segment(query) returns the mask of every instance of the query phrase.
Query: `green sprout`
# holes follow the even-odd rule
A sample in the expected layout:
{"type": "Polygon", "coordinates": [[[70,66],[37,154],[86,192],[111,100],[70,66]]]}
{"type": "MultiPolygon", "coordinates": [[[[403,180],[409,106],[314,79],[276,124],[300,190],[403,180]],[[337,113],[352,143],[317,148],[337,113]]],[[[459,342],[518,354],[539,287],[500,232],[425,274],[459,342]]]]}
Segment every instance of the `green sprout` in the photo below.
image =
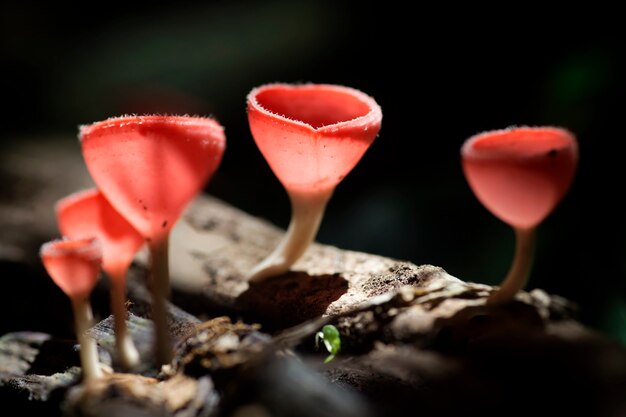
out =
{"type": "Polygon", "coordinates": [[[341,343],[340,334],[338,330],[335,326],[331,325],[324,325],[322,330],[316,333],[315,338],[315,345],[317,349],[319,346],[319,340],[322,340],[327,350],[330,354],[324,361],[325,364],[332,361],[339,352],[341,348],[341,343]]]}

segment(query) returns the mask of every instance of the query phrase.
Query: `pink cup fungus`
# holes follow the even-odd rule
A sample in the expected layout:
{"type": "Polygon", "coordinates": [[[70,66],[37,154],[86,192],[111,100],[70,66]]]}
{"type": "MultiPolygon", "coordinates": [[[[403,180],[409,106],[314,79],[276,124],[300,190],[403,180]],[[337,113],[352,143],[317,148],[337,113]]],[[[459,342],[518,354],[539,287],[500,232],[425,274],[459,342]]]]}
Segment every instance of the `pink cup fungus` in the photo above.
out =
{"type": "Polygon", "coordinates": [[[382,111],[374,99],[355,89],[340,86],[319,84],[292,85],[286,84],[270,84],[253,89],[248,96],[248,117],[251,131],[257,145],[274,173],[285,188],[289,196],[292,208],[291,221],[286,234],[274,252],[252,269],[248,277],[250,282],[259,282],[269,277],[286,272],[302,255],[315,238],[327,204],[335,188],[354,167],[375,139],[380,129],[382,118],[382,111]]]}
{"type": "Polygon", "coordinates": [[[509,301],[526,284],[531,267],[534,248],[534,239],[535,229],[552,211],[564,196],[569,188],[576,169],[578,157],[578,144],[573,134],[562,128],[550,127],[513,127],[508,129],[485,132],[469,138],[464,144],[461,151],[463,170],[469,185],[480,202],[499,219],[513,227],[516,235],[516,250],[513,263],[499,290],[493,293],[488,300],[488,304],[497,304],[509,301]]]}
{"type": "Polygon", "coordinates": [[[100,191],[94,188],[72,194],[58,201],[56,205],[57,222],[62,235],[73,239],[95,237],[99,239],[102,244],[102,268],[110,279],[111,285],[111,308],[114,316],[117,352],[121,365],[127,369],[131,369],[139,363],[139,355],[127,330],[126,323],[126,293],[125,288],[127,271],[135,255],[144,243],[144,239],[111,205],[100,191]]]}
{"type": "Polygon", "coordinates": [[[88,239],[66,240],[56,240],[43,244],[40,251],[40,256],[45,268],[52,279],[71,300],[75,321],[75,329],[80,346],[80,357],[84,380],[86,381],[101,377],[102,373],[99,363],[97,348],[95,341],[86,333],[92,325],[93,315],[89,300],[89,296],[98,279],[102,257],[102,252],[100,242],[94,238],[88,239]]]}
{"type": "Polygon", "coordinates": [[[158,365],[170,363],[172,354],[165,305],[169,293],[168,240],[171,229],[187,205],[210,178],[219,166],[225,147],[224,129],[215,120],[208,118],[180,116],[129,116],[110,119],[90,125],[81,127],[80,133],[83,155],[90,173],[96,184],[111,204],[147,241],[151,255],[153,314],[156,335],[155,344],[155,360],[158,365]]]}

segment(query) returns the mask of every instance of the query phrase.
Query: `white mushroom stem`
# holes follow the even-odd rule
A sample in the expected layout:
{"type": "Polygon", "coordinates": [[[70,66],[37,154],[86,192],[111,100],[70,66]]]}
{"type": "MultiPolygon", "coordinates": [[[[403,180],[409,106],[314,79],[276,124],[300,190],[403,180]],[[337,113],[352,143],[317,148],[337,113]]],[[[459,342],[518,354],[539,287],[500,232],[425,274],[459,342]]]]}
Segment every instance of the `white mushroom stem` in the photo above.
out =
{"type": "Polygon", "coordinates": [[[110,273],[111,288],[110,293],[111,303],[111,307],[113,314],[115,327],[116,347],[118,357],[121,364],[125,369],[130,370],[137,366],[139,362],[139,354],[127,329],[126,321],[127,313],[125,304],[126,300],[125,282],[126,278],[125,276],[127,268],[120,268],[120,270],[110,273]]]}
{"type": "Polygon", "coordinates": [[[276,249],[265,259],[253,268],[248,277],[248,282],[260,282],[270,277],[284,273],[302,256],[308,247],[315,240],[327,203],[332,195],[333,189],[329,190],[314,192],[288,191],[292,208],[291,222],[285,235],[276,249]]]}
{"type": "Polygon", "coordinates": [[[169,296],[170,289],[169,276],[169,263],[168,238],[167,236],[159,240],[152,240],[149,244],[151,259],[151,267],[152,281],[150,285],[152,293],[152,317],[155,327],[155,344],[154,348],[156,365],[158,366],[171,363],[172,357],[172,347],[167,316],[166,303],[169,296]]]}
{"type": "Polygon", "coordinates": [[[535,228],[523,229],[515,228],[516,244],[516,248],[513,263],[506,277],[500,286],[500,288],[490,295],[486,303],[492,305],[507,303],[509,301],[526,285],[532,265],[534,251],[535,233],[535,228]]]}
{"type": "Polygon", "coordinates": [[[88,298],[79,296],[71,298],[75,322],[75,329],[80,348],[80,357],[83,376],[83,380],[87,381],[102,377],[103,375],[99,362],[97,347],[95,340],[86,333],[92,327],[93,314],[88,298]]]}

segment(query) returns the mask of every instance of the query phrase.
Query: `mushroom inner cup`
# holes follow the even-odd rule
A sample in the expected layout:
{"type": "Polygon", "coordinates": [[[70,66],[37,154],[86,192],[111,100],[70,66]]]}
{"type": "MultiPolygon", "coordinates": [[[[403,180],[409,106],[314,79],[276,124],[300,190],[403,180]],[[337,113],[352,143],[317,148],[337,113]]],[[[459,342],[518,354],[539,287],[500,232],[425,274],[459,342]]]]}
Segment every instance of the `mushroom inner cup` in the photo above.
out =
{"type": "Polygon", "coordinates": [[[327,89],[301,87],[292,89],[286,88],[276,88],[260,91],[255,97],[258,104],[267,111],[287,118],[307,124],[316,129],[326,126],[348,121],[367,115],[371,110],[369,105],[356,97],[346,92],[327,89]]]}
{"type": "Polygon", "coordinates": [[[566,132],[556,128],[542,128],[520,127],[488,132],[477,135],[466,143],[463,150],[466,154],[478,157],[481,155],[485,157],[498,155],[513,158],[536,157],[546,153],[555,152],[572,147],[573,143],[566,132]]]}

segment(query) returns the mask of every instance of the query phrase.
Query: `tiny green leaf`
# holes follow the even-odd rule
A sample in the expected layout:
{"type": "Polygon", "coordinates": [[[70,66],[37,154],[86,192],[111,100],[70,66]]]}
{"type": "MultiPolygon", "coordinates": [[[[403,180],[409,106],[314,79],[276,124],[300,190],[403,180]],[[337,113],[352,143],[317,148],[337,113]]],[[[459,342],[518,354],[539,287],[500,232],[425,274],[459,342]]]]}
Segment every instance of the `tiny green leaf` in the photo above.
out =
{"type": "Polygon", "coordinates": [[[319,346],[319,341],[322,340],[327,350],[330,354],[325,360],[324,363],[332,361],[339,352],[341,348],[341,343],[340,334],[338,330],[335,326],[331,325],[324,325],[322,330],[316,333],[315,338],[315,344],[317,349],[319,346]]]}

